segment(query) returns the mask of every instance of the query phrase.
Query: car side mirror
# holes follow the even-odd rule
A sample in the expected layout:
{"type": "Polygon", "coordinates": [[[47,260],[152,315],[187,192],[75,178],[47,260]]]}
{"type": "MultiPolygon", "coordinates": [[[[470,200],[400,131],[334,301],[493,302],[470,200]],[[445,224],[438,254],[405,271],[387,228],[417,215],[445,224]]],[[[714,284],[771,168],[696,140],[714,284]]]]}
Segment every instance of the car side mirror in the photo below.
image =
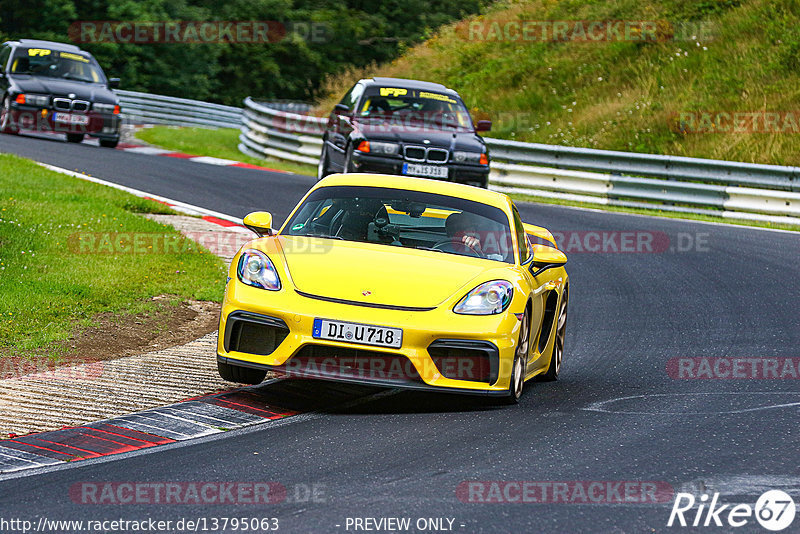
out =
{"type": "Polygon", "coordinates": [[[533,259],[531,263],[530,269],[533,276],[537,276],[542,272],[551,268],[563,266],[567,261],[566,255],[561,251],[556,248],[543,245],[534,245],[533,250],[533,259]]]}
{"type": "Polygon", "coordinates": [[[334,110],[335,112],[340,113],[349,113],[350,110],[349,107],[345,104],[340,103],[335,105],[334,110]]]}
{"type": "Polygon", "coordinates": [[[492,121],[490,120],[479,120],[475,126],[475,130],[478,132],[487,132],[491,130],[492,125],[492,121]]]}
{"type": "Polygon", "coordinates": [[[243,221],[243,225],[255,233],[260,237],[263,237],[267,235],[272,235],[272,215],[267,212],[253,212],[246,216],[243,221]]]}
{"type": "Polygon", "coordinates": [[[110,78],[108,81],[108,87],[112,89],[119,88],[120,86],[120,78],[110,78]]]}

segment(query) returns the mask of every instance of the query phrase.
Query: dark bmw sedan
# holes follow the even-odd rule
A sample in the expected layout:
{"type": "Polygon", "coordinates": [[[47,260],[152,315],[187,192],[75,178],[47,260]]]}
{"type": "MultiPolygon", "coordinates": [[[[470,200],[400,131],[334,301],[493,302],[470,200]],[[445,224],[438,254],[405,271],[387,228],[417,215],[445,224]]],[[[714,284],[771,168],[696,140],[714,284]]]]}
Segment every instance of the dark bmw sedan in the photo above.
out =
{"type": "Polygon", "coordinates": [[[440,84],[396,78],[375,78],[361,80],[353,86],[331,113],[324,136],[324,141],[318,169],[318,179],[335,172],[369,172],[415,176],[458,182],[486,188],[488,184],[489,156],[484,140],[475,132],[491,129],[491,121],[479,121],[475,126],[458,93],[440,84]]]}
{"type": "Polygon", "coordinates": [[[119,85],[119,79],[108,79],[94,57],[76,46],[48,41],[22,39],[3,43],[0,51],[0,132],[13,134],[22,129],[30,130],[64,132],[69,142],[81,142],[86,135],[98,138],[101,146],[115,148],[119,141],[121,124],[119,99],[110,89],[119,85]]]}

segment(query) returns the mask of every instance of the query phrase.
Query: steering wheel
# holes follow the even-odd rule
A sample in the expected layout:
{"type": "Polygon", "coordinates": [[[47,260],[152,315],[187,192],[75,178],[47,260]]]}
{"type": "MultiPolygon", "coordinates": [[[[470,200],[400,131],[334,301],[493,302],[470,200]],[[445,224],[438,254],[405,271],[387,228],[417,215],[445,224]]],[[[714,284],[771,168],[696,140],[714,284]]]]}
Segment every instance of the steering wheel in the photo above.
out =
{"type": "Polygon", "coordinates": [[[458,249],[460,247],[471,255],[476,257],[485,258],[484,254],[473,247],[465,243],[459,238],[447,238],[449,239],[440,242],[431,247],[432,249],[441,250],[443,247],[448,246],[458,249]]]}

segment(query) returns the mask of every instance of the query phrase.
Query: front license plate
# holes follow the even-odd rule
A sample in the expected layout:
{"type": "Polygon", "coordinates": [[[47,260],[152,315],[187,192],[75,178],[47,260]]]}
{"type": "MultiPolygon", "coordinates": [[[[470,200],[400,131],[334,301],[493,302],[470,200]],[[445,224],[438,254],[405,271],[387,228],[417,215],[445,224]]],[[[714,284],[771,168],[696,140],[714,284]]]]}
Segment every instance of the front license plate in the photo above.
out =
{"type": "Polygon", "coordinates": [[[312,337],[322,339],[376,346],[394,348],[400,348],[402,344],[402,329],[346,322],[315,318],[312,337]]]}
{"type": "Polygon", "coordinates": [[[54,113],[54,121],[57,122],[73,124],[86,125],[89,123],[89,117],[86,115],[80,115],[65,113],[54,113]]]}
{"type": "Polygon", "coordinates": [[[403,163],[403,175],[409,175],[430,177],[441,178],[448,178],[448,167],[444,166],[403,163]]]}

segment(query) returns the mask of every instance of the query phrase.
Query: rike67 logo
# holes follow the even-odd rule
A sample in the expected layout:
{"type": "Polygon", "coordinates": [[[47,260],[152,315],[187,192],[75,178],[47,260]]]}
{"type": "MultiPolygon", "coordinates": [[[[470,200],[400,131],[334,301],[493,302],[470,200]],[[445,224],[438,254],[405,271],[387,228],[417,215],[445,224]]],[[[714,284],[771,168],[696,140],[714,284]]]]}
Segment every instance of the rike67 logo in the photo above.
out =
{"type": "Polygon", "coordinates": [[[755,507],[745,503],[733,505],[729,504],[718,505],[719,493],[715,493],[708,503],[709,497],[706,493],[700,496],[699,501],[691,493],[677,493],[667,526],[696,527],[722,526],[738,528],[748,524],[754,519],[764,528],[771,531],[782,531],[791,525],[795,517],[796,511],[796,505],[791,496],[782,490],[770,490],[761,495],[755,503],[755,507]]]}

